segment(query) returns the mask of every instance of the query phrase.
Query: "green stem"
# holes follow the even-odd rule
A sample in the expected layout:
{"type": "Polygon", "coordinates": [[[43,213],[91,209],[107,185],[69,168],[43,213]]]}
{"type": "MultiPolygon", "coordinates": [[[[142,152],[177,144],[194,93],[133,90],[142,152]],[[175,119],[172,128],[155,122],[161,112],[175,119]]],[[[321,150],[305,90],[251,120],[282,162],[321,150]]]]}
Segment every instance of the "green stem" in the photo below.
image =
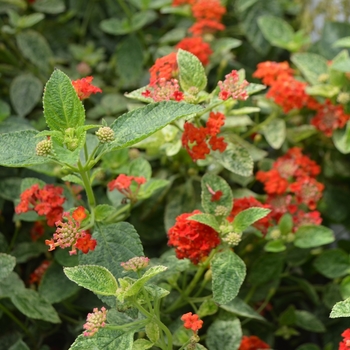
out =
{"type": "Polygon", "coordinates": [[[241,135],[241,139],[242,137],[243,139],[248,137],[254,133],[260,130],[266,125],[268,124],[273,120],[277,118],[279,114],[275,112],[275,113],[270,114],[264,121],[257,125],[253,127],[247,132],[245,134],[241,135]]]}
{"type": "Polygon", "coordinates": [[[249,291],[247,295],[244,300],[247,305],[248,303],[254,294],[256,290],[257,286],[253,286],[249,291]]]}
{"type": "Polygon", "coordinates": [[[130,203],[124,206],[119,210],[115,213],[106,219],[106,222],[112,222],[119,216],[125,212],[130,212],[131,210],[131,205],[130,203]]]}
{"type": "Polygon", "coordinates": [[[8,252],[10,252],[13,248],[15,244],[20,228],[21,223],[19,222],[21,221],[17,221],[15,224],[15,231],[8,248],[8,252]]]}
{"type": "Polygon", "coordinates": [[[131,24],[132,14],[132,13],[124,1],[125,0],[117,0],[118,3],[125,13],[128,19],[129,24],[131,24]]]}

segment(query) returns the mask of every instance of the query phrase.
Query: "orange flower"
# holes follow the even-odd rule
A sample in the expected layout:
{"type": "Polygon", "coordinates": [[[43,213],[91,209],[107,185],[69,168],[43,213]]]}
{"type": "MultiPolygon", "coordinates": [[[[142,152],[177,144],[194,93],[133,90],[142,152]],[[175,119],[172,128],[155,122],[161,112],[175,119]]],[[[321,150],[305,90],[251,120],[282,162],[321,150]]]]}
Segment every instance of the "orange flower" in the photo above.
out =
{"type": "Polygon", "coordinates": [[[72,82],[73,87],[74,87],[79,98],[81,100],[89,98],[91,94],[99,93],[103,93],[101,89],[91,84],[93,77],[89,76],[84,78],[73,81],[72,82]]]}

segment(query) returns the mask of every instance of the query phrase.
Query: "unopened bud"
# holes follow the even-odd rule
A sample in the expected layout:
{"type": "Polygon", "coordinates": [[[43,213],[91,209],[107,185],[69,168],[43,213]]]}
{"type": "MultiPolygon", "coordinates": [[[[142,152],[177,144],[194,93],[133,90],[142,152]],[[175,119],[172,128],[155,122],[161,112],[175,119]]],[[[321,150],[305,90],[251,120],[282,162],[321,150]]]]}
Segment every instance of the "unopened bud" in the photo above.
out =
{"type": "Polygon", "coordinates": [[[322,73],[324,74],[320,74],[318,77],[318,81],[321,83],[324,83],[325,82],[329,79],[329,75],[326,73],[322,73]]]}
{"type": "Polygon", "coordinates": [[[289,233],[286,237],[286,241],[289,242],[289,243],[294,241],[295,239],[295,235],[293,233],[289,233]]]}
{"type": "Polygon", "coordinates": [[[222,238],[222,240],[231,246],[236,246],[240,243],[241,239],[241,234],[233,232],[230,232],[222,238]]]}
{"type": "Polygon", "coordinates": [[[220,205],[215,208],[215,216],[227,216],[228,214],[228,208],[224,206],[220,205]]]}
{"type": "Polygon", "coordinates": [[[210,269],[208,269],[205,274],[204,276],[204,280],[207,281],[211,281],[212,279],[212,270],[210,269]]]}
{"type": "Polygon", "coordinates": [[[97,130],[96,135],[101,143],[106,143],[111,142],[115,139],[114,135],[114,131],[109,127],[100,127],[98,131],[97,130]]]}
{"type": "Polygon", "coordinates": [[[52,149],[52,141],[47,139],[39,142],[36,146],[36,154],[39,156],[45,156],[49,155],[52,149]]]}
{"type": "Polygon", "coordinates": [[[342,92],[338,94],[337,98],[337,102],[343,104],[347,104],[350,100],[350,94],[345,92],[342,92]]]}
{"type": "Polygon", "coordinates": [[[276,229],[272,230],[270,233],[270,237],[274,240],[278,239],[279,237],[280,239],[281,234],[280,230],[276,229]]]}

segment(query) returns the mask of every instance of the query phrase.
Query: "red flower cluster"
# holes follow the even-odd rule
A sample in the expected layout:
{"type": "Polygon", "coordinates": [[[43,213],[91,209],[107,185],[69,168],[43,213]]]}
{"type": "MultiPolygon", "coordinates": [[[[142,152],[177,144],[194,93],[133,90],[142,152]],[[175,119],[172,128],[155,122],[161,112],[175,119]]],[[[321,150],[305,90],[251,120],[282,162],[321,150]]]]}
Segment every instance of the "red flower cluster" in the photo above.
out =
{"type": "Polygon", "coordinates": [[[129,199],[133,202],[137,202],[137,195],[140,189],[140,186],[146,182],[146,179],[143,177],[129,176],[124,174],[120,174],[116,179],[109,182],[108,185],[109,191],[111,191],[115,189],[122,193],[125,197],[129,199]],[[136,189],[132,183],[134,181],[137,185],[136,189]]]}
{"type": "Polygon", "coordinates": [[[73,81],[72,82],[73,87],[74,87],[79,98],[81,100],[89,98],[91,94],[102,93],[101,89],[91,84],[91,83],[93,79],[92,75],[84,78],[73,81]]]}
{"type": "Polygon", "coordinates": [[[218,113],[211,112],[205,127],[197,127],[187,121],[184,125],[184,132],[182,136],[182,144],[186,149],[189,154],[194,161],[201,159],[205,159],[206,155],[210,153],[210,149],[207,143],[207,139],[212,150],[219,150],[220,152],[224,152],[228,144],[225,142],[223,137],[217,137],[218,133],[220,132],[220,128],[224,125],[225,121],[225,117],[223,113],[217,112],[218,113]]]}
{"type": "Polygon", "coordinates": [[[186,258],[190,259],[193,264],[197,264],[209,255],[212,249],[219,245],[220,241],[218,233],[210,227],[201,223],[191,220],[187,220],[187,218],[195,214],[200,214],[200,210],[196,210],[191,213],[184,213],[177,217],[175,225],[169,229],[168,236],[168,246],[174,246],[177,258],[182,259],[186,258]]]}
{"type": "Polygon", "coordinates": [[[267,202],[272,207],[272,215],[277,222],[282,215],[288,212],[294,214],[295,230],[302,224],[321,224],[320,213],[316,211],[307,213],[305,210],[315,210],[318,202],[322,196],[324,186],[314,178],[320,173],[320,166],[302,153],[301,148],[295,147],[289,150],[284,156],[280,157],[274,162],[271,170],[267,171],[258,171],[256,175],[256,179],[264,184],[264,189],[268,195],[267,202]]]}
{"type": "Polygon", "coordinates": [[[177,49],[182,49],[187,51],[191,53],[197,57],[201,62],[205,67],[209,62],[209,58],[210,56],[213,52],[210,47],[210,45],[203,40],[202,37],[189,37],[181,40],[176,46],[177,49]]]}
{"type": "Polygon", "coordinates": [[[45,244],[49,246],[49,251],[53,250],[58,246],[63,249],[69,247],[71,247],[70,255],[76,254],[78,249],[82,251],[85,254],[89,252],[94,250],[97,244],[97,241],[91,238],[91,234],[86,231],[80,229],[81,222],[85,219],[86,215],[83,207],[76,208],[71,216],[69,212],[65,212],[62,217],[67,220],[63,221],[58,221],[55,223],[56,227],[56,231],[53,236],[52,240],[45,240],[45,244]]]}
{"type": "Polygon", "coordinates": [[[52,185],[46,185],[40,190],[38,183],[29,188],[24,191],[20,196],[20,203],[16,206],[15,210],[17,214],[24,213],[32,210],[36,211],[40,215],[46,215],[47,224],[50,226],[54,226],[55,222],[62,218],[63,208],[62,206],[65,201],[65,197],[62,196],[63,192],[63,188],[52,185]]]}
{"type": "Polygon", "coordinates": [[[51,262],[47,260],[44,260],[40,265],[40,266],[35,269],[33,273],[30,274],[29,280],[29,284],[31,284],[31,285],[36,283],[39,284],[45,272],[48,268],[50,266],[51,262]]]}
{"type": "Polygon", "coordinates": [[[249,84],[246,80],[241,80],[237,71],[232,69],[231,73],[227,74],[224,81],[218,81],[218,85],[220,89],[219,98],[223,100],[227,100],[230,96],[231,97],[236,100],[245,100],[249,97],[246,88],[249,84]]]}
{"type": "Polygon", "coordinates": [[[252,76],[256,78],[262,79],[263,84],[270,86],[274,84],[278,77],[282,75],[292,76],[294,72],[294,70],[289,66],[288,62],[284,61],[285,62],[281,62],[265,61],[267,62],[262,62],[257,65],[257,69],[253,74],[252,76]]]}
{"type": "Polygon", "coordinates": [[[192,329],[193,332],[197,332],[198,330],[202,328],[203,322],[204,321],[200,320],[198,315],[196,314],[192,314],[192,312],[190,312],[183,315],[182,314],[181,320],[184,321],[184,327],[187,329],[192,329]]]}
{"type": "Polygon", "coordinates": [[[165,78],[160,78],[159,80],[149,85],[147,90],[142,92],[142,96],[152,98],[156,102],[173,100],[177,101],[181,101],[184,97],[183,93],[179,90],[180,88],[177,79],[166,80],[165,78]]]}
{"type": "Polygon", "coordinates": [[[176,52],[173,52],[169,54],[156,60],[154,65],[149,69],[150,75],[150,84],[152,85],[158,81],[160,80],[158,79],[164,78],[165,80],[169,80],[176,77],[178,69],[177,62],[176,52]]]}
{"type": "MultiPolygon", "coordinates": [[[[267,204],[263,204],[253,197],[249,197],[239,198],[234,199],[233,203],[233,207],[227,219],[230,222],[232,222],[237,214],[238,214],[242,211],[252,207],[255,207],[271,209],[271,206],[267,204]]],[[[262,233],[266,234],[269,227],[272,225],[271,220],[272,219],[271,214],[268,214],[268,215],[254,223],[253,226],[254,227],[261,231],[262,233]]]]}
{"type": "Polygon", "coordinates": [[[350,348],[350,328],[348,328],[341,334],[343,338],[344,338],[342,342],[339,343],[339,349],[337,350],[349,350],[350,348]]]}
{"type": "Polygon", "coordinates": [[[41,237],[43,236],[45,231],[44,224],[42,221],[36,221],[33,226],[30,232],[30,234],[32,241],[36,241],[41,237]]]}
{"type": "Polygon", "coordinates": [[[313,109],[317,111],[316,115],[312,118],[311,123],[313,125],[319,130],[323,132],[327,137],[331,137],[334,130],[344,127],[348,120],[350,120],[350,114],[345,114],[344,109],[342,105],[333,105],[328,98],[323,104],[316,104],[313,109]]]}
{"type": "Polygon", "coordinates": [[[253,350],[270,349],[270,346],[264,342],[259,338],[256,336],[243,336],[242,339],[240,346],[238,350],[253,350]]]}

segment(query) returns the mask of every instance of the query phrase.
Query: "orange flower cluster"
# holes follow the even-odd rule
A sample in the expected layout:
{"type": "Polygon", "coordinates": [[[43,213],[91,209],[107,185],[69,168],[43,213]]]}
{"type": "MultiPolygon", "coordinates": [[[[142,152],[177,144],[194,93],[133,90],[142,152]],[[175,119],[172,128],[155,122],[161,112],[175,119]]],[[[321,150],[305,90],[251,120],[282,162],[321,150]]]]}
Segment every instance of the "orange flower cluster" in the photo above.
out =
{"type": "Polygon", "coordinates": [[[140,189],[140,186],[146,182],[146,178],[142,177],[130,176],[124,174],[120,174],[117,178],[109,182],[108,185],[109,191],[111,191],[115,189],[122,193],[125,197],[129,199],[133,202],[137,202],[137,195],[140,189]],[[133,182],[137,184],[137,185],[136,189],[133,185],[133,182]]]}
{"type": "Polygon", "coordinates": [[[184,213],[177,217],[175,225],[169,229],[168,236],[168,245],[175,247],[175,252],[178,259],[182,259],[186,258],[190,259],[193,264],[197,264],[209,255],[212,249],[213,249],[220,244],[220,239],[218,233],[210,227],[201,223],[191,220],[187,220],[187,218],[195,214],[200,214],[200,210],[196,210],[191,213],[184,213]]]}
{"type": "Polygon", "coordinates": [[[344,338],[342,342],[339,343],[339,349],[337,350],[349,350],[350,348],[350,328],[347,329],[340,335],[344,338]]]}
{"type": "Polygon", "coordinates": [[[84,78],[73,81],[72,80],[72,84],[80,100],[86,99],[90,97],[91,94],[102,93],[101,89],[91,84],[91,83],[93,79],[92,75],[84,78]]]}
{"type": "Polygon", "coordinates": [[[185,314],[181,317],[182,322],[183,320],[184,322],[184,327],[187,329],[192,329],[193,332],[197,332],[201,327],[202,329],[203,322],[204,321],[200,320],[198,315],[197,314],[193,314],[190,312],[185,314]]]}
{"type": "Polygon", "coordinates": [[[185,148],[193,160],[196,161],[200,159],[205,159],[206,155],[210,153],[210,149],[208,145],[209,144],[212,150],[219,150],[220,152],[224,152],[228,144],[225,142],[223,137],[217,137],[218,133],[220,132],[220,128],[224,125],[225,121],[225,117],[222,113],[218,112],[217,113],[211,112],[205,127],[197,127],[187,121],[184,126],[184,132],[182,136],[182,144],[185,148]]]}
{"type": "Polygon", "coordinates": [[[24,213],[33,210],[38,213],[37,214],[46,216],[47,224],[50,226],[54,226],[55,222],[62,218],[63,208],[62,206],[65,201],[65,197],[62,196],[63,192],[63,188],[57,186],[51,185],[45,185],[41,190],[38,184],[34,184],[34,185],[24,191],[20,196],[20,203],[16,206],[15,210],[17,214],[24,213]]]}
{"type": "Polygon", "coordinates": [[[240,346],[238,350],[255,350],[266,349],[270,349],[270,346],[266,343],[256,336],[243,336],[242,339],[240,346]]]}
{"type": "Polygon", "coordinates": [[[264,189],[268,195],[267,202],[271,207],[272,211],[272,215],[277,222],[282,215],[288,212],[292,214],[295,226],[294,231],[303,224],[320,224],[322,220],[318,211],[313,211],[316,209],[317,203],[321,198],[325,186],[314,178],[320,173],[320,166],[308,157],[302,154],[301,148],[295,147],[289,150],[284,156],[280,157],[274,162],[271,170],[267,171],[258,171],[256,175],[256,179],[264,184],[264,189]]]}

